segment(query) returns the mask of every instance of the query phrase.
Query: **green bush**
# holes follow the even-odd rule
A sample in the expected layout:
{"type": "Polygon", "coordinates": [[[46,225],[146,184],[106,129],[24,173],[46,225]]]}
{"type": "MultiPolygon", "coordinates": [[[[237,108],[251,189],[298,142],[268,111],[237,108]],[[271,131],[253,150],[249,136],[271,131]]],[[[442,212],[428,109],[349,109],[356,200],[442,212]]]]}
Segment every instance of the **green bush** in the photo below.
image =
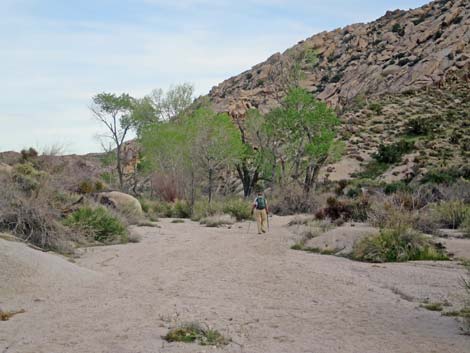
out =
{"type": "Polygon", "coordinates": [[[188,202],[183,200],[176,200],[172,206],[172,217],[177,218],[190,218],[191,214],[191,208],[188,202]]]}
{"type": "Polygon", "coordinates": [[[396,182],[385,185],[384,189],[384,193],[388,195],[395,193],[399,191],[406,192],[410,192],[411,190],[411,188],[405,183],[401,181],[397,181],[399,182],[396,182]]]}
{"type": "Polygon", "coordinates": [[[25,162],[20,164],[15,165],[13,171],[13,179],[18,187],[23,191],[30,192],[38,190],[41,184],[46,178],[46,173],[38,170],[29,162],[25,162]]]}
{"type": "Polygon", "coordinates": [[[92,181],[90,180],[85,180],[81,182],[80,181],[78,188],[78,192],[82,194],[89,194],[94,192],[94,185],[92,181]]]}
{"type": "Polygon", "coordinates": [[[405,34],[405,30],[399,23],[395,23],[392,28],[392,32],[396,33],[401,36],[404,36],[405,34]]]}
{"type": "Polygon", "coordinates": [[[378,115],[382,114],[383,110],[383,104],[382,104],[378,102],[374,102],[370,104],[368,108],[372,111],[377,115],[378,115]]]}
{"type": "Polygon", "coordinates": [[[403,155],[408,153],[412,151],[414,147],[414,143],[409,141],[404,140],[400,140],[399,142],[392,144],[388,145],[380,144],[377,153],[373,155],[374,159],[380,162],[388,164],[394,164],[400,162],[403,155]]]}
{"type": "Polygon", "coordinates": [[[360,172],[352,174],[352,177],[362,179],[371,179],[371,180],[375,179],[385,173],[389,167],[389,164],[375,160],[372,160],[366,165],[364,170],[360,172]]]}
{"type": "Polygon", "coordinates": [[[107,187],[101,180],[94,181],[90,179],[86,179],[86,180],[81,181],[78,186],[78,193],[85,194],[89,194],[97,192],[100,192],[106,189],[107,187]]]}
{"type": "Polygon", "coordinates": [[[448,259],[444,252],[436,247],[432,240],[420,233],[410,228],[395,228],[393,229],[384,229],[377,235],[365,238],[355,244],[353,250],[352,257],[357,260],[369,262],[400,262],[422,260],[431,260],[435,261],[448,259]]]}
{"type": "Polygon", "coordinates": [[[441,227],[445,227],[453,229],[456,229],[460,227],[466,218],[470,217],[470,205],[465,204],[462,200],[455,200],[451,201],[445,201],[440,203],[436,205],[432,208],[432,213],[435,217],[436,220],[441,227]]]}
{"type": "Polygon", "coordinates": [[[20,151],[22,158],[23,161],[27,161],[34,158],[38,157],[38,153],[37,150],[31,147],[28,149],[24,149],[20,151]]]}
{"type": "Polygon", "coordinates": [[[445,184],[451,184],[455,182],[461,178],[468,180],[470,179],[470,167],[463,167],[459,168],[455,168],[439,169],[432,170],[425,174],[421,180],[421,183],[426,184],[424,183],[445,184]]]}
{"type": "Polygon", "coordinates": [[[433,121],[426,117],[417,117],[409,120],[406,124],[407,133],[411,135],[419,136],[422,135],[426,135],[431,132],[435,125],[433,121]]]}
{"type": "Polygon", "coordinates": [[[222,212],[228,214],[236,218],[237,221],[248,220],[246,219],[251,219],[251,207],[250,203],[244,200],[240,199],[234,199],[223,202],[222,212]]]}
{"type": "Polygon", "coordinates": [[[199,200],[194,203],[191,218],[194,221],[199,221],[204,218],[209,217],[222,212],[220,205],[216,202],[212,201],[210,205],[207,200],[199,200]]]}
{"type": "Polygon", "coordinates": [[[196,342],[200,344],[200,345],[221,346],[227,345],[230,341],[230,340],[226,338],[216,330],[208,328],[207,329],[203,328],[200,324],[196,323],[186,323],[178,326],[170,330],[164,338],[167,342],[180,342],[191,343],[196,342]]]}
{"type": "Polygon", "coordinates": [[[168,218],[173,216],[173,208],[171,203],[165,202],[158,202],[153,205],[153,210],[158,216],[163,217],[168,217],[168,218]]]}
{"type": "Polygon", "coordinates": [[[83,207],[73,212],[64,220],[64,224],[68,226],[77,228],[92,236],[94,240],[105,243],[116,242],[127,242],[127,233],[126,226],[115,216],[110,213],[110,211],[103,207],[92,208],[90,207],[83,207]]]}

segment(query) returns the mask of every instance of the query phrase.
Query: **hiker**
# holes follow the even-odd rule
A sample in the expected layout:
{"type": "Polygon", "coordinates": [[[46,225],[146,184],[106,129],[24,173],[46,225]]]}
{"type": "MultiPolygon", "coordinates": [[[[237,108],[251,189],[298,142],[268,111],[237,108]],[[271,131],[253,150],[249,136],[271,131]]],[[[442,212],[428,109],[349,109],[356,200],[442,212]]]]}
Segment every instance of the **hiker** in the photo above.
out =
{"type": "Polygon", "coordinates": [[[253,203],[252,211],[252,215],[254,214],[257,222],[258,234],[267,233],[268,215],[269,210],[266,199],[260,191],[253,203]]]}

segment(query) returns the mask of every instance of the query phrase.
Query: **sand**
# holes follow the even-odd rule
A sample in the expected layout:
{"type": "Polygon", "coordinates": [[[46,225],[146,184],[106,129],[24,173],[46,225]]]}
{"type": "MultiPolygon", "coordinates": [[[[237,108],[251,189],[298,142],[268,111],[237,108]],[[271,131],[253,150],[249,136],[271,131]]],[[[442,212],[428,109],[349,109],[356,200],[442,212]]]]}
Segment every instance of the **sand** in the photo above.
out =
{"type": "Polygon", "coordinates": [[[4,310],[27,310],[8,321],[0,323],[0,353],[168,353],[172,352],[319,353],[347,352],[354,353],[419,353],[470,352],[470,338],[460,334],[457,320],[420,308],[421,301],[448,301],[458,308],[466,294],[458,284],[464,269],[454,262],[435,263],[431,262],[377,265],[354,262],[344,258],[318,255],[289,249],[290,230],[285,226],[290,218],[274,217],[271,221],[271,234],[264,236],[256,236],[254,223],[237,224],[229,228],[207,228],[192,222],[177,224],[162,219],[160,229],[142,227],[132,230],[143,237],[140,243],[86,249],[75,263],[56,255],[36,251],[21,244],[0,240],[0,307],[4,310]],[[194,344],[168,343],[161,338],[172,324],[196,320],[217,329],[234,341],[224,348],[203,347],[194,344]]]}

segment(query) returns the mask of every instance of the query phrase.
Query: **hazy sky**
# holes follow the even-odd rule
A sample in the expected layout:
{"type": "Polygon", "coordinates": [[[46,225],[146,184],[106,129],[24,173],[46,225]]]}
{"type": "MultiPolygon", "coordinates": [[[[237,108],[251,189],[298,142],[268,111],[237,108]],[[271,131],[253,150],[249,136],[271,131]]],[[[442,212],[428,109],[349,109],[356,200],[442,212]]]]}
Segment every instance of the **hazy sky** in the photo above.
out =
{"type": "Polygon", "coordinates": [[[94,94],[105,91],[118,93],[127,92],[136,97],[143,96],[155,88],[167,88],[173,84],[187,82],[194,84],[197,94],[206,94],[212,86],[257,64],[276,52],[282,51],[319,31],[332,29],[357,22],[368,22],[384,14],[387,9],[408,9],[426,4],[425,0],[227,0],[182,0],[178,1],[148,0],[0,0],[0,151],[15,150],[31,146],[42,149],[55,144],[63,145],[67,153],[82,153],[101,150],[94,136],[100,131],[100,126],[94,121],[88,107],[94,94]]]}

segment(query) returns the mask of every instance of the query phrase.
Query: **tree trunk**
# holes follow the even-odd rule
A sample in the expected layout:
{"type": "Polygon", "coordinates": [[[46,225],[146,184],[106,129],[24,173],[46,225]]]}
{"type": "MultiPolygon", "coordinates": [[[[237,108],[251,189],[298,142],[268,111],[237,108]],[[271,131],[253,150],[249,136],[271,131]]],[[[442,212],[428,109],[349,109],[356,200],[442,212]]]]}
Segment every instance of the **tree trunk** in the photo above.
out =
{"type": "Polygon", "coordinates": [[[237,165],[236,167],[239,178],[241,180],[243,187],[244,192],[244,196],[245,198],[250,196],[259,179],[259,174],[258,170],[254,170],[253,175],[249,170],[244,161],[241,165],[237,165]]]}
{"type": "Polygon", "coordinates": [[[195,190],[194,175],[194,171],[191,171],[191,183],[190,198],[191,208],[192,210],[195,202],[195,190]]]}
{"type": "Polygon", "coordinates": [[[211,203],[212,199],[213,177],[213,170],[211,169],[209,169],[208,178],[209,176],[209,187],[208,194],[209,204],[211,203]]]}
{"type": "Polygon", "coordinates": [[[116,167],[118,175],[119,181],[119,185],[120,191],[123,191],[123,174],[121,156],[121,145],[117,144],[116,152],[117,162],[116,167]]]}

